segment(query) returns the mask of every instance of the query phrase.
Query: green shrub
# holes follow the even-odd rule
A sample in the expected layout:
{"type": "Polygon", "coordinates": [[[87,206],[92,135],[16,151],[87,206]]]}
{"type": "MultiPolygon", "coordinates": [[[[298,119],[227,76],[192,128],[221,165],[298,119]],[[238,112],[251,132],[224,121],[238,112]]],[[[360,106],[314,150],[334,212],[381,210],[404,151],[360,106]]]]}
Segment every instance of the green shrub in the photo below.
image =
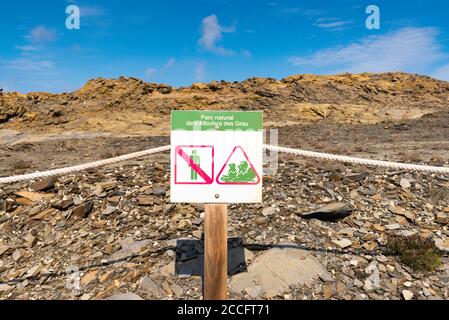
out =
{"type": "Polygon", "coordinates": [[[430,272],[435,271],[438,267],[442,265],[441,256],[441,251],[437,248],[432,240],[421,238],[419,235],[407,236],[392,235],[388,237],[387,244],[387,249],[390,253],[399,257],[402,263],[410,267],[415,271],[423,271],[430,272]]]}

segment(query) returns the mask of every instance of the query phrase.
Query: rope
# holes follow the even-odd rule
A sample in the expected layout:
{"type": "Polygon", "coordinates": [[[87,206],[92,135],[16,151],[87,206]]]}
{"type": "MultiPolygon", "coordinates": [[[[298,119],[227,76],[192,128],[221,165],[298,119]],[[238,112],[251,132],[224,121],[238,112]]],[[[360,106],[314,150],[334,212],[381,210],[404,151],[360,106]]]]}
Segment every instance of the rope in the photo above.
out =
{"type": "MultiPolygon", "coordinates": [[[[274,152],[288,153],[305,157],[322,159],[347,163],[390,168],[395,169],[401,169],[442,174],[449,174],[449,167],[441,167],[421,165],[409,164],[375,160],[352,157],[336,155],[282,147],[268,145],[264,145],[263,148],[274,152]]],[[[8,177],[0,178],[0,184],[12,183],[62,175],[83,171],[89,169],[117,163],[145,156],[170,150],[170,146],[162,146],[113,158],[84,164],[70,167],[51,170],[47,171],[8,177]]]]}
{"type": "Polygon", "coordinates": [[[329,154],[302,150],[268,145],[264,145],[264,148],[271,151],[278,152],[286,153],[303,156],[303,157],[316,158],[347,163],[390,168],[395,169],[403,169],[413,171],[418,171],[435,173],[444,174],[449,174],[449,167],[441,167],[421,165],[409,164],[375,160],[352,157],[329,154]]]}
{"type": "Polygon", "coordinates": [[[170,146],[163,146],[129,154],[117,157],[84,164],[70,167],[34,173],[15,176],[10,177],[0,178],[0,184],[11,183],[36,179],[55,176],[63,175],[71,173],[83,171],[89,169],[116,163],[125,161],[149,155],[170,150],[170,146]]]}

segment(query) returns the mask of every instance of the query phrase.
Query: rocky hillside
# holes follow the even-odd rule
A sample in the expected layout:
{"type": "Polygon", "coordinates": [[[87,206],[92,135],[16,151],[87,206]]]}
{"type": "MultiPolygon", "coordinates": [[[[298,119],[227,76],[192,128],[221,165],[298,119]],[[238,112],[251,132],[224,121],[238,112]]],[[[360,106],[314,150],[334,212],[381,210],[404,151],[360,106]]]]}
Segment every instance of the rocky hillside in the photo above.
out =
{"type": "Polygon", "coordinates": [[[37,93],[22,94],[18,93],[0,93],[0,129],[12,129],[31,133],[73,131],[96,131],[143,135],[168,133],[170,112],[174,109],[211,109],[264,110],[266,125],[288,125],[309,121],[326,119],[333,122],[366,123],[378,123],[384,121],[396,121],[404,119],[418,118],[425,114],[446,110],[449,104],[449,83],[422,76],[400,73],[366,74],[346,74],[331,76],[298,75],[279,80],[268,78],[253,78],[240,82],[214,81],[210,83],[196,83],[189,87],[175,88],[162,84],[147,83],[135,78],[104,79],[100,78],[88,81],[84,87],[74,92],[61,94],[37,93]]]}

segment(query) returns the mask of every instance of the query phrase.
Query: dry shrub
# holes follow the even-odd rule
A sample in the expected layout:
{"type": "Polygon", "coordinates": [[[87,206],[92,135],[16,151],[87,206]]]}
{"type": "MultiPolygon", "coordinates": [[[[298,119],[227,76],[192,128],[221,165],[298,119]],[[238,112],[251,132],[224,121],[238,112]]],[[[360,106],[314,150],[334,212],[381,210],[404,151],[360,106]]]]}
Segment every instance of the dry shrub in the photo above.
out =
{"type": "Polygon", "coordinates": [[[393,235],[389,235],[387,242],[387,248],[390,253],[399,257],[402,263],[410,267],[415,271],[423,271],[430,272],[435,271],[438,267],[442,265],[441,256],[441,251],[437,248],[432,240],[422,238],[418,235],[407,236],[393,235]]]}

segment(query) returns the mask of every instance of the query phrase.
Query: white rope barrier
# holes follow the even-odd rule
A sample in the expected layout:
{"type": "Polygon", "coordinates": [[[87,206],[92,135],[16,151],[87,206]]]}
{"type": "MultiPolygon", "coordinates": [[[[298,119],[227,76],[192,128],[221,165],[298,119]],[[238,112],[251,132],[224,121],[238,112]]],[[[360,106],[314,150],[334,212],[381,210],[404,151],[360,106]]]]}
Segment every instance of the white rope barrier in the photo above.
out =
{"type": "Polygon", "coordinates": [[[117,157],[84,164],[70,167],[51,170],[47,171],[21,175],[15,176],[10,177],[0,178],[0,184],[11,183],[30,180],[48,177],[63,175],[71,173],[83,171],[89,169],[125,161],[145,156],[170,150],[170,146],[163,146],[129,154],[117,157]]]}
{"type": "MultiPolygon", "coordinates": [[[[401,163],[375,160],[352,157],[336,155],[290,148],[267,145],[263,145],[264,149],[276,152],[287,153],[311,158],[315,158],[353,164],[382,167],[396,169],[403,169],[413,171],[417,171],[442,174],[449,174],[449,167],[441,167],[401,163]]],[[[47,171],[8,177],[0,178],[0,184],[12,183],[68,174],[117,163],[170,150],[170,146],[163,146],[112,158],[70,167],[51,170],[47,171]]]]}
{"type": "Polygon", "coordinates": [[[449,174],[449,167],[441,167],[422,165],[410,164],[375,160],[352,157],[329,154],[302,150],[289,148],[266,145],[263,145],[265,149],[276,152],[287,153],[301,156],[305,157],[322,159],[347,163],[381,167],[396,169],[403,169],[413,171],[417,171],[434,173],[445,174],[449,174]]]}

